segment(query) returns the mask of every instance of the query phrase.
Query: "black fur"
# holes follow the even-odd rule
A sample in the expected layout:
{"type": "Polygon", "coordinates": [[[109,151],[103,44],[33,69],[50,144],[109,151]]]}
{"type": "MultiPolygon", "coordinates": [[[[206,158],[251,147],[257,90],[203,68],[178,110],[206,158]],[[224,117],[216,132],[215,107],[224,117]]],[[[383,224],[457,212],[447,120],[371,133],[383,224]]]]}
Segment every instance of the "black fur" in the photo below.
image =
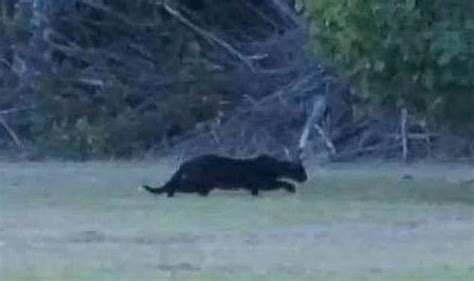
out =
{"type": "Polygon", "coordinates": [[[232,190],[243,188],[251,191],[252,195],[257,196],[260,190],[271,190],[283,188],[289,192],[294,193],[296,188],[293,184],[280,180],[283,178],[291,179],[299,182],[303,182],[307,180],[307,175],[303,166],[298,162],[282,161],[266,155],[261,155],[257,157],[248,159],[235,159],[214,155],[203,155],[183,163],[178,170],[166,184],[158,188],[143,186],[149,192],[157,194],[166,193],[168,197],[173,197],[175,192],[196,192],[203,196],[207,196],[212,189],[219,189],[232,190]]]}

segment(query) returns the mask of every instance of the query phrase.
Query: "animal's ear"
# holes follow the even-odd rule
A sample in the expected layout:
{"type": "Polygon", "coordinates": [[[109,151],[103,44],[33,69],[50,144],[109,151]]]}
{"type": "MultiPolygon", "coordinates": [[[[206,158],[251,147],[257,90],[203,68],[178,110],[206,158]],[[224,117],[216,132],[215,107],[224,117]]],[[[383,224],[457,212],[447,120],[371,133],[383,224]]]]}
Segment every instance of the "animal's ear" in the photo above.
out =
{"type": "Polygon", "coordinates": [[[305,159],[304,152],[303,148],[299,147],[301,148],[298,148],[297,155],[297,162],[298,162],[302,163],[305,159]]]}
{"type": "Polygon", "coordinates": [[[288,161],[291,161],[295,159],[292,159],[289,149],[285,146],[284,150],[285,156],[286,157],[288,161]]]}

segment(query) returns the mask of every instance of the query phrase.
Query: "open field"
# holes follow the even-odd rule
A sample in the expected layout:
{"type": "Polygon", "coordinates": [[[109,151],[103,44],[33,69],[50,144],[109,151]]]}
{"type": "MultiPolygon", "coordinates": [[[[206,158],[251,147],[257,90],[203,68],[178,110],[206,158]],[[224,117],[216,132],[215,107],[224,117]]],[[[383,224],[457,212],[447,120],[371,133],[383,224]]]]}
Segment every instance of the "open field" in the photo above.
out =
{"type": "Polygon", "coordinates": [[[50,281],[99,280],[164,280],[253,280],[338,280],[342,281],[383,280],[397,281],[420,280],[474,280],[474,166],[440,164],[420,164],[404,167],[391,163],[337,164],[310,169],[310,182],[300,186],[295,196],[282,191],[264,192],[260,198],[252,198],[248,192],[212,192],[208,198],[179,194],[175,198],[155,197],[138,189],[142,183],[163,183],[173,171],[174,165],[158,162],[51,163],[0,163],[0,280],[9,281],[45,280],[50,281]]]}

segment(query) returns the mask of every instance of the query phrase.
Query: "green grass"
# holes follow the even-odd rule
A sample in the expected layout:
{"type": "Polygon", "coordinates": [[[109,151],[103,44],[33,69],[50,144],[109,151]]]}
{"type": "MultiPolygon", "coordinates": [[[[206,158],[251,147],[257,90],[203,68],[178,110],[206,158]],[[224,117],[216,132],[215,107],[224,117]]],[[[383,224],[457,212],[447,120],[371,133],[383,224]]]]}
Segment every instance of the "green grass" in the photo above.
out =
{"type": "Polygon", "coordinates": [[[47,276],[30,275],[11,277],[7,277],[1,280],[14,281],[27,281],[36,280],[59,281],[80,281],[84,280],[93,281],[115,281],[138,280],[169,280],[192,281],[220,281],[224,280],[229,281],[376,281],[380,280],[389,281],[473,281],[472,273],[460,274],[445,274],[441,273],[437,274],[416,274],[412,276],[398,276],[379,274],[360,275],[343,277],[331,276],[332,275],[315,277],[307,276],[283,275],[247,276],[249,275],[234,276],[222,275],[218,276],[191,274],[159,274],[147,276],[147,279],[136,279],[136,276],[124,276],[111,273],[95,273],[88,275],[83,275],[79,274],[73,275],[64,274],[61,276],[47,276]]]}
{"type": "Polygon", "coordinates": [[[0,163],[0,280],[12,281],[23,280],[71,281],[78,280],[243,280],[330,280],[352,281],[365,280],[410,281],[421,280],[474,280],[474,184],[469,182],[473,167],[454,165],[417,165],[406,168],[395,164],[338,165],[311,169],[311,181],[299,187],[297,194],[291,195],[284,192],[264,192],[260,198],[253,198],[246,192],[212,192],[207,199],[196,195],[178,194],[176,198],[155,197],[140,191],[137,187],[144,183],[163,183],[172,171],[167,163],[111,163],[0,163]],[[404,177],[408,172],[412,177],[404,177]]]}

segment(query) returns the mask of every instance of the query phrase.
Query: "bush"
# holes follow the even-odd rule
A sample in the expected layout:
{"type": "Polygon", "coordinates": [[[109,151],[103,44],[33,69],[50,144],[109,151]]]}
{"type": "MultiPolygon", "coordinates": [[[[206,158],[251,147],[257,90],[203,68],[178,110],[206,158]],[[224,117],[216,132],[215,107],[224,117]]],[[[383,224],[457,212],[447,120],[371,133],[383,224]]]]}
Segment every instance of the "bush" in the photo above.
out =
{"type": "Polygon", "coordinates": [[[144,151],[159,143],[165,138],[171,138],[193,128],[195,124],[213,117],[216,113],[219,97],[210,93],[205,94],[192,91],[182,91],[147,99],[147,93],[118,81],[113,81],[99,90],[92,91],[80,83],[73,83],[76,75],[72,72],[54,76],[46,75],[37,86],[36,94],[38,98],[39,106],[31,121],[31,128],[29,133],[38,147],[47,154],[64,158],[77,159],[83,159],[107,157],[127,157],[139,151],[144,151]]]}
{"type": "MultiPolygon", "coordinates": [[[[57,1],[6,1],[11,4],[6,18],[0,18],[0,70],[0,109],[19,109],[16,115],[8,115],[8,121],[29,149],[41,155],[51,155],[63,158],[83,159],[109,157],[125,157],[146,151],[152,147],[180,137],[184,137],[200,123],[224,115],[249,97],[259,98],[270,93],[294,77],[303,53],[298,43],[299,33],[294,33],[290,20],[283,16],[276,6],[265,1],[238,2],[234,1],[192,0],[158,1],[149,0],[57,1]],[[264,70],[289,69],[293,71],[249,71],[249,66],[233,53],[202,33],[200,28],[227,42],[250,58],[255,54],[266,54],[260,59],[252,59],[252,68],[264,70]],[[173,10],[179,11],[181,16],[174,15],[173,10]]],[[[4,15],[4,6],[0,5],[0,16],[4,15]]]]}
{"type": "Polygon", "coordinates": [[[82,1],[53,4],[48,14],[52,36],[47,39],[49,48],[43,56],[49,58],[42,63],[47,66],[37,78],[33,91],[37,104],[35,112],[31,119],[31,128],[27,134],[37,148],[45,154],[63,158],[84,159],[107,157],[128,157],[134,153],[144,151],[193,127],[196,123],[215,116],[218,100],[213,80],[209,78],[210,72],[202,66],[202,54],[197,51],[193,53],[184,48],[193,42],[199,49],[199,44],[193,35],[178,22],[159,13],[153,1],[121,1],[106,1],[107,6],[94,6],[82,1]],[[157,22],[152,25],[139,24],[142,22],[157,22]],[[75,49],[70,45],[78,45],[75,49]]]}
{"type": "Polygon", "coordinates": [[[474,69],[474,2],[469,0],[452,1],[436,0],[410,0],[402,1],[368,0],[336,1],[326,0],[312,0],[307,3],[307,16],[311,22],[312,49],[317,57],[324,58],[355,82],[362,97],[367,99],[370,103],[394,108],[399,106],[401,102],[406,103],[412,110],[441,124],[450,125],[451,129],[473,132],[474,112],[474,69]]]}

